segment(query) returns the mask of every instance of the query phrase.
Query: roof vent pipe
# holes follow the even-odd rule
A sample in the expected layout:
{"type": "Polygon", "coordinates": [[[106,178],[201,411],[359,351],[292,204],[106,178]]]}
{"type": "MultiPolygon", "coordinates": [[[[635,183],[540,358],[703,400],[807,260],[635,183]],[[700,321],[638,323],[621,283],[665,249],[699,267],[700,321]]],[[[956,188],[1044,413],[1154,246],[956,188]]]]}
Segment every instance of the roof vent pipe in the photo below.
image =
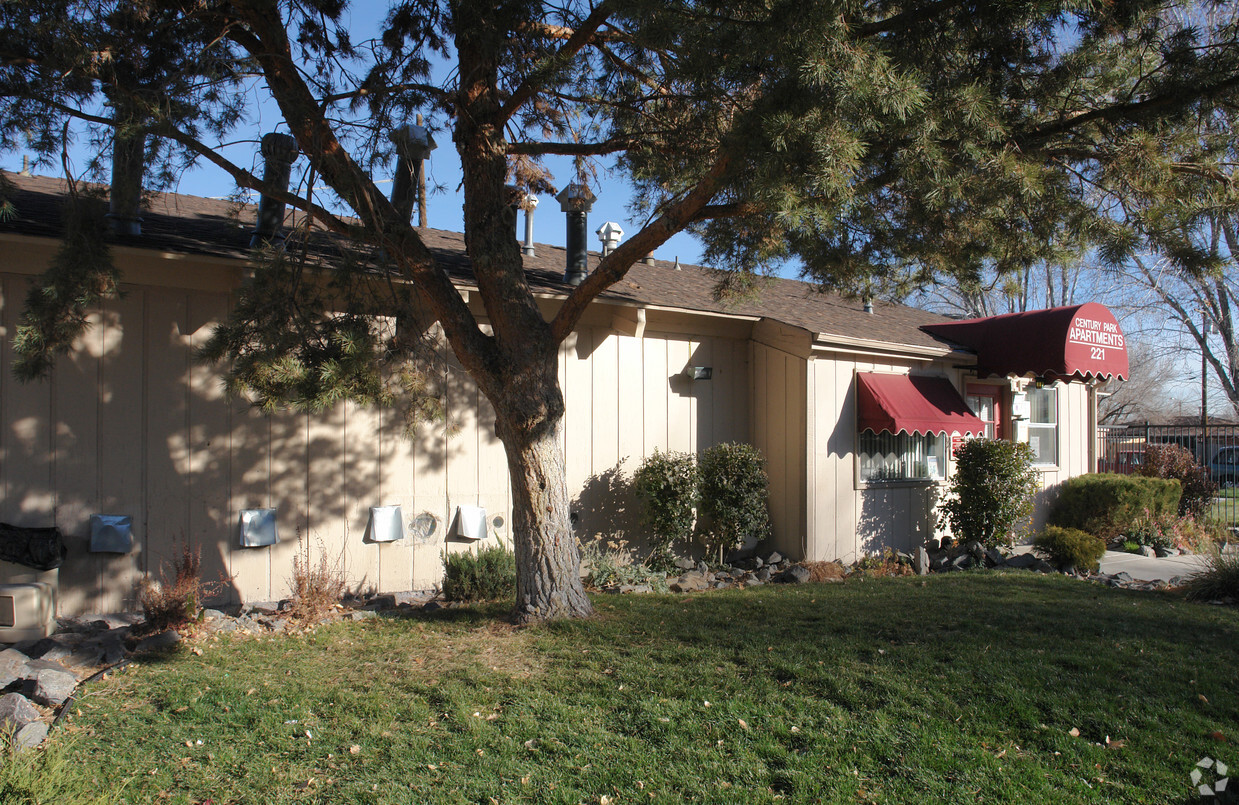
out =
{"type": "Polygon", "coordinates": [[[622,229],[618,224],[608,221],[601,226],[596,232],[602,244],[602,248],[601,252],[603,257],[607,256],[617,248],[624,234],[622,229]]]}
{"type": "Polygon", "coordinates": [[[141,234],[141,225],[143,220],[140,216],[142,181],[145,164],[145,132],[140,130],[123,134],[119,128],[114,138],[109,212],[107,216],[110,229],[114,234],[136,236],[141,234]]]}
{"type": "Polygon", "coordinates": [[[588,273],[587,216],[596,198],[586,185],[578,183],[570,183],[556,196],[567,219],[566,254],[566,270],[563,281],[570,285],[577,286],[583,282],[588,273]]]}
{"type": "Polygon", "coordinates": [[[677,254],[675,260],[673,268],[678,271],[683,269],[682,268],[677,254]]]}
{"type": "MultiPolygon", "coordinates": [[[[264,135],[261,140],[260,152],[265,161],[263,179],[265,184],[281,191],[287,191],[292,165],[298,153],[296,141],[290,135],[273,132],[264,135]]],[[[251,248],[258,248],[268,241],[283,242],[284,236],[281,231],[285,213],[285,203],[263,193],[260,199],[256,223],[250,244],[251,248]]]]}
{"type": "MultiPolygon", "coordinates": [[[[437,145],[428,129],[421,125],[410,125],[397,127],[389,136],[396,148],[397,162],[391,198],[393,204],[403,220],[411,220],[414,205],[419,201],[424,183],[424,162],[437,145]]],[[[419,207],[418,228],[425,228],[427,224],[423,209],[419,207]]]]}
{"type": "Polygon", "coordinates": [[[871,297],[866,296],[863,301],[863,311],[868,314],[873,314],[874,310],[873,302],[871,297]]]}
{"type": "Polygon", "coordinates": [[[529,193],[524,198],[521,205],[525,215],[525,236],[524,243],[522,247],[522,253],[527,256],[535,256],[534,239],[534,227],[533,223],[534,213],[539,202],[536,195],[529,193]]]}
{"type": "Polygon", "coordinates": [[[651,253],[642,258],[642,261],[644,264],[652,266],[655,265],[655,256],[651,253]]]}

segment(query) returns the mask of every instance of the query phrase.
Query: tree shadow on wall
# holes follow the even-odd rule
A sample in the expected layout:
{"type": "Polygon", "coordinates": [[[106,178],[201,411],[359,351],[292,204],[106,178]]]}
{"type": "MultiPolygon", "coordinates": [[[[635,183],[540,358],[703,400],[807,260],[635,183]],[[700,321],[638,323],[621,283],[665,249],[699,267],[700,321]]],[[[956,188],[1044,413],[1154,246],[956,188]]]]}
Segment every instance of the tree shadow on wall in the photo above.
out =
{"type": "Polygon", "coordinates": [[[876,554],[887,548],[908,552],[935,539],[937,518],[936,506],[941,496],[939,487],[935,484],[868,488],[860,491],[861,506],[857,524],[857,538],[863,554],[876,554]]]}
{"type": "Polygon", "coordinates": [[[637,542],[639,548],[644,547],[645,536],[640,532],[640,512],[631,477],[622,469],[628,458],[623,458],[613,467],[588,478],[577,495],[572,499],[571,506],[575,533],[580,541],[589,542],[599,535],[609,536],[621,533],[630,543],[637,542]]]}

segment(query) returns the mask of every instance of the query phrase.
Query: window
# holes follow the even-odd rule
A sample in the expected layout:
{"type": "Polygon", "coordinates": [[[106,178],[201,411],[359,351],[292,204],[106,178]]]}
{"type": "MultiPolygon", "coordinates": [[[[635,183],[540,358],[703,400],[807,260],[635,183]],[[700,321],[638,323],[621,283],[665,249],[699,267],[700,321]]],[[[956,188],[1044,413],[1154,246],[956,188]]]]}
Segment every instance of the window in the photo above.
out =
{"type": "Polygon", "coordinates": [[[1057,388],[1028,389],[1027,396],[1029,407],[1028,443],[1034,455],[1034,464],[1043,465],[1057,465],[1057,388]]]}
{"type": "Polygon", "coordinates": [[[860,481],[866,482],[925,480],[940,480],[945,476],[947,436],[939,434],[910,435],[906,433],[892,434],[886,431],[879,433],[869,430],[860,431],[859,443],[860,481]]]}
{"type": "Polygon", "coordinates": [[[966,402],[969,408],[985,425],[984,437],[992,439],[1000,438],[1003,430],[1001,423],[1002,418],[1001,391],[999,387],[991,385],[979,385],[969,384],[967,387],[966,402]]]}

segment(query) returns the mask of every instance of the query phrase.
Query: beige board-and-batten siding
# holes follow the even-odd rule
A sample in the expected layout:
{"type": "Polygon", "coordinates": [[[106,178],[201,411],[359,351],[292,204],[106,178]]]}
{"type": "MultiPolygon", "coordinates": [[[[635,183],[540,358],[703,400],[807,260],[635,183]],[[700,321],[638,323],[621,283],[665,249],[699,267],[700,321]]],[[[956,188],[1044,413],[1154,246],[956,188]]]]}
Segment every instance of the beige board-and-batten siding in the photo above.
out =
{"type": "MultiPolygon", "coordinates": [[[[492,539],[509,540],[510,498],[505,451],[493,434],[494,412],[464,372],[449,373],[451,434],[438,424],[422,425],[410,441],[397,414],[347,403],[320,414],[288,412],[264,415],[225,397],[217,371],[194,360],[194,352],[226,313],[239,274],[234,266],[169,265],[167,257],[134,251],[119,258],[126,275],[144,279],[90,315],[90,326],[71,354],[58,361],[50,381],[18,384],[12,377],[12,340],[32,274],[45,266],[50,248],[38,242],[18,249],[0,282],[0,521],[63,529],[70,554],[60,573],[61,614],[133,610],[139,581],[170,563],[183,544],[201,550],[206,579],[226,577],[225,597],[235,601],[274,600],[288,595],[294,556],[315,564],[322,555],[340,562],[353,589],[392,591],[430,588],[442,579],[442,551],[469,548],[469,543],[444,540],[456,505],[480,505],[504,520],[492,539]],[[379,544],[364,540],[370,506],[401,504],[406,522],[426,511],[440,521],[432,537],[379,544]],[[89,553],[88,522],[92,513],[132,515],[136,544],[128,555],[89,553]],[[281,544],[266,548],[239,548],[237,523],[241,509],[278,507],[281,544]]],[[[581,535],[637,529],[635,503],[624,483],[637,464],[654,449],[691,451],[749,436],[747,323],[710,321],[690,314],[650,313],[650,327],[640,338],[614,332],[608,313],[595,310],[561,350],[561,381],[567,402],[565,445],[569,488],[581,535]],[[682,371],[693,364],[713,367],[711,381],[688,381],[682,371]]]]}

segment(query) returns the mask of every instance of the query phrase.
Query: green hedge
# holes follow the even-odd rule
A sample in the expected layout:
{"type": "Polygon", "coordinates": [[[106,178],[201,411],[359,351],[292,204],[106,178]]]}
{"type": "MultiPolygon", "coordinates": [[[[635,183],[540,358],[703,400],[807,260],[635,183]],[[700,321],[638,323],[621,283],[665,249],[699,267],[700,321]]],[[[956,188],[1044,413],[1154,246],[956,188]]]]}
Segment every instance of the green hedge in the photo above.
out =
{"type": "Polygon", "coordinates": [[[445,555],[445,573],[442,590],[446,600],[459,601],[495,600],[515,597],[516,584],[515,558],[512,552],[502,546],[494,545],[474,552],[470,550],[456,552],[445,555]]]}
{"type": "Polygon", "coordinates": [[[1033,544],[1038,553],[1049,557],[1051,562],[1062,569],[1073,568],[1078,570],[1095,571],[1099,568],[1099,560],[1106,552],[1106,543],[1101,538],[1077,529],[1054,526],[1048,526],[1035,537],[1033,544]]]}
{"type": "Polygon", "coordinates": [[[1046,521],[1051,525],[1082,530],[1108,540],[1119,535],[1140,517],[1178,514],[1181,486],[1178,480],[1128,475],[1098,473],[1074,477],[1061,484],[1059,493],[1046,521]]]}

